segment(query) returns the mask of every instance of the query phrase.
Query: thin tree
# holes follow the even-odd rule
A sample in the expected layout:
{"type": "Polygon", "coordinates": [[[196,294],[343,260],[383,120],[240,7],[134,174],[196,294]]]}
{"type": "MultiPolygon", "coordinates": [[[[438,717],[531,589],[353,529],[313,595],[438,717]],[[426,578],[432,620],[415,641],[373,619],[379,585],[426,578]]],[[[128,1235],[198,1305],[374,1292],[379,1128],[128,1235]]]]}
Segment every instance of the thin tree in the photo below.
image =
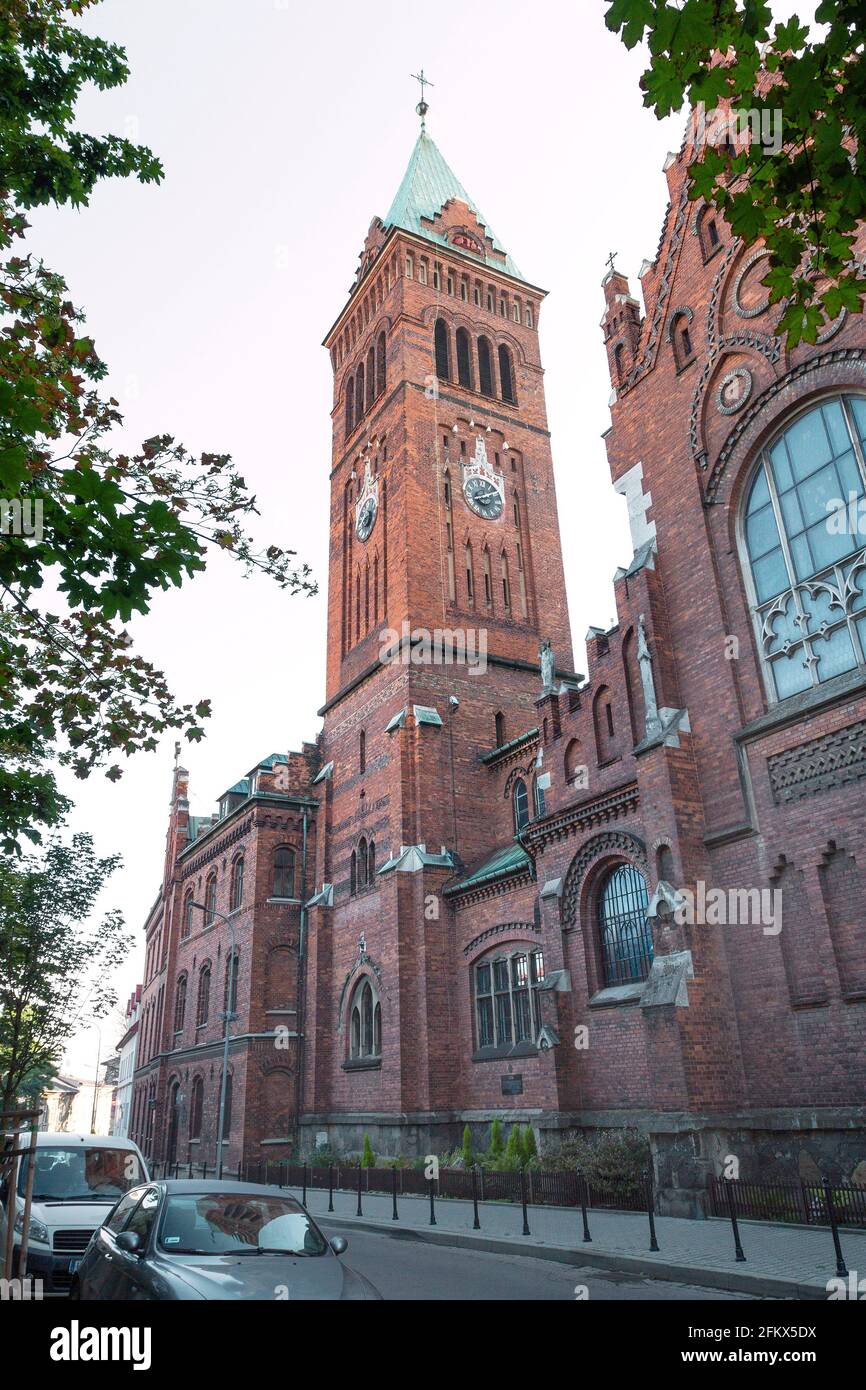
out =
{"type": "Polygon", "coordinates": [[[0,858],[0,1081],[3,1109],[9,1109],[21,1093],[31,1093],[40,1079],[57,1070],[65,1044],[76,1031],[106,1014],[117,1001],[110,976],[132,946],[120,913],[114,909],[95,917],[92,910],[105,883],[120,863],[119,856],[97,857],[90,834],[78,833],[67,843],[53,837],[39,854],[0,858]]]}

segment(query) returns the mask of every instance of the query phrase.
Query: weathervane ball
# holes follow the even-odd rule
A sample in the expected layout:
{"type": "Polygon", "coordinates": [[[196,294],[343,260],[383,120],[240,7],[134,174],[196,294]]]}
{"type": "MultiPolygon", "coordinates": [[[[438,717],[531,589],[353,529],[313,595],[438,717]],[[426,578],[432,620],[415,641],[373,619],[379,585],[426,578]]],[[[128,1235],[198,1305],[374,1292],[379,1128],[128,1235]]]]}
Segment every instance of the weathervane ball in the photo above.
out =
{"type": "Polygon", "coordinates": [[[417,104],[416,109],[417,114],[423,119],[426,115],[429,109],[429,104],[422,100],[417,104]]]}

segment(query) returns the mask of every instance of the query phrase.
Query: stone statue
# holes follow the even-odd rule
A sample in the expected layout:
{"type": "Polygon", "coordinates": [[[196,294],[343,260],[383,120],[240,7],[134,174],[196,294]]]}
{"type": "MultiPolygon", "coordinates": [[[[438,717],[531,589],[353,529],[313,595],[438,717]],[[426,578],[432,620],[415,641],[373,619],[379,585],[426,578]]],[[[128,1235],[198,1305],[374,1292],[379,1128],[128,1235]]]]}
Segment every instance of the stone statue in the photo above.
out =
{"type": "Polygon", "coordinates": [[[542,694],[548,694],[554,690],[555,657],[549,639],[544,639],[540,649],[540,660],[543,690],[542,694]]]}
{"type": "Polygon", "coordinates": [[[654,737],[660,732],[662,725],[659,713],[652,669],[652,659],[648,648],[644,615],[640,614],[638,622],[637,654],[643,690],[646,716],[646,737],[654,737]]]}

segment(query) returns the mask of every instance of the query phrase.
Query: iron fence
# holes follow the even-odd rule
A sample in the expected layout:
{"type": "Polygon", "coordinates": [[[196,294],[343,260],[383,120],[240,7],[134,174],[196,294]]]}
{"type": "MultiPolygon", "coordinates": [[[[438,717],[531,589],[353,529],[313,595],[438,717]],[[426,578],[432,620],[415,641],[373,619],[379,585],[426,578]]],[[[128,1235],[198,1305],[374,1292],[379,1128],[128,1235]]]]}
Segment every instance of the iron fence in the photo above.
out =
{"type": "MultiPolygon", "coordinates": [[[[816,1225],[831,1225],[826,1189],[823,1183],[770,1181],[730,1180],[711,1177],[708,1186],[712,1216],[727,1218],[730,1214],[728,1188],[735,1213],[739,1218],[816,1225]]],[[[836,1221],[839,1226],[866,1227],[866,1188],[839,1181],[830,1186],[836,1221]]]]}
{"type": "MultiPolygon", "coordinates": [[[[582,1188],[586,1205],[600,1210],[646,1211],[646,1189],[643,1180],[612,1179],[587,1181],[576,1171],[558,1172],[526,1169],[523,1174],[527,1201],[530,1205],[581,1206],[582,1188]]],[[[326,1166],[301,1165],[284,1160],[256,1159],[223,1168],[223,1178],[311,1190],[358,1190],[359,1164],[326,1166]]],[[[495,1171],[479,1167],[474,1170],[478,1201],[522,1202],[520,1171],[495,1171]]],[[[473,1200],[473,1169],[440,1168],[433,1187],[437,1197],[473,1200]]],[[[149,1165],[154,1178],[215,1178],[215,1165],[179,1161],[173,1163],[153,1162],[149,1165]]],[[[400,1167],[396,1169],[397,1196],[428,1196],[431,1184],[422,1168],[400,1167]]],[[[394,1168],[360,1168],[361,1191],[365,1193],[393,1194],[394,1168]]]]}

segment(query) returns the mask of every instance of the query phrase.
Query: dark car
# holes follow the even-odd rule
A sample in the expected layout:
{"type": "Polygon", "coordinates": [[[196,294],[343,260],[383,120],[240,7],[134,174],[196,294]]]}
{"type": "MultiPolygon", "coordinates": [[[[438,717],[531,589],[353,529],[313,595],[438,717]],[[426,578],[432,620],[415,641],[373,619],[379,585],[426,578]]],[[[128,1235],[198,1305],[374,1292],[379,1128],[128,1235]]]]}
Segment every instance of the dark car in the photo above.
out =
{"type": "Polygon", "coordinates": [[[338,1259],[348,1246],[341,1236],[328,1241],[301,1204],[279,1188],[224,1181],[170,1180],[139,1185],[125,1194],[93,1236],[74,1279],[69,1297],[84,1300],[358,1300],[382,1298],[373,1285],[338,1259]]]}

